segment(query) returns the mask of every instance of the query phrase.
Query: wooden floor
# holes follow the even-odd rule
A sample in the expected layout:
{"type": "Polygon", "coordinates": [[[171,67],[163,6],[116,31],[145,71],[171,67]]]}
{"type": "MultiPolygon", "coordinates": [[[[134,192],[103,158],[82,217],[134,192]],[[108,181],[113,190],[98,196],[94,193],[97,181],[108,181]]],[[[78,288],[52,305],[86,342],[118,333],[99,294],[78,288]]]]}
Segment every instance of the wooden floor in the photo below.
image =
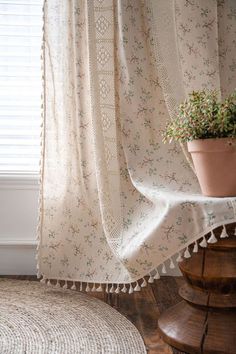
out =
{"type": "Polygon", "coordinates": [[[162,279],[156,280],[154,284],[149,284],[147,288],[143,288],[140,292],[136,292],[130,295],[128,294],[119,294],[121,295],[112,294],[112,298],[107,296],[103,299],[109,304],[115,307],[119,312],[125,316],[137,327],[145,342],[148,354],[186,354],[170,347],[165,343],[163,341],[158,332],[157,322],[159,314],[167,308],[181,301],[181,299],[178,294],[178,289],[183,283],[183,279],[179,277],[163,277],[162,279]]]}
{"type": "MultiPolygon", "coordinates": [[[[132,294],[124,294],[122,293],[118,295],[114,294],[92,293],[93,295],[117,309],[122,314],[128,318],[137,328],[141,334],[146,345],[147,351],[148,354],[182,354],[184,353],[171,348],[163,342],[158,332],[157,323],[159,314],[167,308],[175,304],[181,300],[178,294],[178,288],[183,282],[182,277],[163,277],[160,280],[156,280],[154,284],[149,284],[147,288],[143,288],[140,292],[136,292],[132,294]]],[[[22,276],[12,277],[12,276],[8,278],[26,279],[32,281],[36,278],[27,276],[23,277],[22,276]]]]}

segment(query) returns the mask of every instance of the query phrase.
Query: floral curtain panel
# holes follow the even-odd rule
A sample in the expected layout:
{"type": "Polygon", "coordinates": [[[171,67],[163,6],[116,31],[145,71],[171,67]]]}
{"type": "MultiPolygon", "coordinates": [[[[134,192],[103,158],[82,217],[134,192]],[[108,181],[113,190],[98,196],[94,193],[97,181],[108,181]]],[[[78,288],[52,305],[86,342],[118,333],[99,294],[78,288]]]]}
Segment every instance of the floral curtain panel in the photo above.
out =
{"type": "MultiPolygon", "coordinates": [[[[169,1],[103,0],[51,0],[45,2],[44,15],[44,77],[45,89],[44,120],[42,135],[42,156],[38,260],[38,276],[43,276],[43,281],[64,280],[67,288],[67,281],[80,282],[80,289],[90,290],[90,283],[106,284],[107,291],[138,290],[147,283],[141,279],[149,273],[151,281],[174,266],[174,260],[190,256],[188,246],[195,241],[194,251],[215,241],[214,234],[207,241],[204,235],[218,226],[236,221],[236,198],[210,198],[202,196],[196,177],[186,157],[185,149],[176,144],[166,145],[162,143],[161,132],[174,112],[177,104],[191,89],[208,88],[221,88],[223,94],[235,86],[235,40],[236,24],[235,15],[236,7],[233,1],[214,1],[169,1]],[[165,40],[168,25],[170,42],[165,40]],[[170,49],[174,52],[175,56],[169,57],[170,49]],[[172,40],[175,46],[170,48],[172,40]]],[[[227,236],[224,229],[222,237],[227,236]]]]}

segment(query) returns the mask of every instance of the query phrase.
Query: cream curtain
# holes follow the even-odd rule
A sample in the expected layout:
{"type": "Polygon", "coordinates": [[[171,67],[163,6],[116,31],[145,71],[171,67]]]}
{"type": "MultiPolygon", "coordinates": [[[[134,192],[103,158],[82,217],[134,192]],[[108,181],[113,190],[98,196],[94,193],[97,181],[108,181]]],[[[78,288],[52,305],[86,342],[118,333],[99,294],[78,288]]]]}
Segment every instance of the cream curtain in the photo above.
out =
{"type": "MultiPolygon", "coordinates": [[[[40,201],[38,263],[38,276],[43,276],[43,282],[54,280],[63,280],[60,285],[78,287],[89,290],[92,283],[100,283],[96,290],[102,290],[102,284],[106,284],[107,291],[138,290],[147,283],[141,279],[149,273],[149,282],[174,266],[176,258],[190,257],[189,245],[195,241],[194,251],[215,240],[213,232],[207,240],[203,236],[218,226],[236,221],[236,198],[208,198],[201,195],[197,180],[186,158],[187,152],[176,144],[166,145],[162,143],[161,133],[167,121],[174,115],[177,105],[190,90],[202,88],[221,88],[223,93],[233,90],[235,83],[235,57],[236,5],[234,1],[208,1],[120,0],[51,0],[45,2],[44,15],[44,79],[45,87],[42,141],[41,190],[40,201]]],[[[227,236],[224,229],[221,237],[227,236]]]]}

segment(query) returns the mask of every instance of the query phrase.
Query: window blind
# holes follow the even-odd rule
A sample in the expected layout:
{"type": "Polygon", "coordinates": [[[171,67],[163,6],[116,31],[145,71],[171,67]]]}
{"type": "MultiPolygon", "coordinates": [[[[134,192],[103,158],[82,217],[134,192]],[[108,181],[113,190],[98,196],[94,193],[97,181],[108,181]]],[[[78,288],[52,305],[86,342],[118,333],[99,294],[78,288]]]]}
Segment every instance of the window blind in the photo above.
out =
{"type": "Polygon", "coordinates": [[[40,58],[41,52],[43,19],[42,12],[43,0],[0,0],[0,173],[37,173],[39,169],[40,147],[40,137],[41,95],[42,90],[41,75],[41,62],[40,58]]]}

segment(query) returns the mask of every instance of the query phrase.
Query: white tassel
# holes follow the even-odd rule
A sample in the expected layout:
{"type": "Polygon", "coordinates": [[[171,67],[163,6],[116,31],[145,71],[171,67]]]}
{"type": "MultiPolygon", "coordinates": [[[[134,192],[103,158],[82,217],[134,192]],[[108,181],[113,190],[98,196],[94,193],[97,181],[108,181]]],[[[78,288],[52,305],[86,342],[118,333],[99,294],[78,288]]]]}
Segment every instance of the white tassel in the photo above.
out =
{"type": "Polygon", "coordinates": [[[175,260],[179,263],[183,261],[183,259],[181,253],[179,253],[177,259],[175,260]]]}
{"type": "Polygon", "coordinates": [[[149,276],[148,283],[154,283],[154,279],[152,275],[150,273],[149,276]]]}
{"type": "Polygon", "coordinates": [[[47,282],[47,286],[52,286],[52,285],[50,278],[47,282]]]}
{"type": "Polygon", "coordinates": [[[184,253],[184,258],[186,258],[186,259],[191,257],[191,255],[189,251],[189,248],[187,247],[184,253]]]}
{"type": "Polygon", "coordinates": [[[83,290],[83,284],[84,283],[80,282],[80,289],[79,289],[81,293],[83,290]]]}
{"type": "Polygon", "coordinates": [[[236,236],[236,228],[235,226],[234,236],[236,236]]]}
{"type": "Polygon", "coordinates": [[[132,294],[134,290],[133,289],[132,284],[130,282],[129,294],[132,294]]]}
{"type": "Polygon", "coordinates": [[[41,283],[46,284],[47,280],[44,276],[40,281],[41,283]]]}
{"type": "Polygon", "coordinates": [[[198,245],[197,240],[194,245],[193,252],[194,253],[198,253],[198,245]]]}
{"type": "Polygon", "coordinates": [[[41,275],[39,271],[37,273],[37,279],[40,279],[41,277],[41,275]]]}
{"type": "Polygon", "coordinates": [[[65,283],[63,287],[63,289],[68,289],[68,284],[66,280],[65,283]]]}
{"type": "Polygon", "coordinates": [[[57,282],[55,286],[56,288],[60,288],[60,286],[61,288],[60,283],[58,279],[57,282]]]}
{"type": "Polygon", "coordinates": [[[215,235],[213,231],[211,231],[211,235],[207,242],[210,244],[213,244],[217,242],[217,237],[216,239],[215,235]]]}
{"type": "Polygon", "coordinates": [[[74,280],[73,282],[73,286],[72,284],[71,290],[76,290],[76,286],[74,280]]]}
{"type": "Polygon", "coordinates": [[[202,248],[206,248],[207,246],[207,244],[205,236],[204,236],[202,240],[199,244],[202,248]]]}
{"type": "Polygon", "coordinates": [[[91,290],[92,292],[96,292],[96,287],[94,282],[92,289],[91,290]]]}
{"type": "Polygon", "coordinates": [[[118,283],[117,285],[117,289],[116,287],[115,293],[118,294],[120,293],[120,287],[118,283]]]}
{"type": "Polygon", "coordinates": [[[103,290],[101,283],[100,283],[99,287],[95,290],[98,292],[102,292],[103,290]]]}
{"type": "Polygon", "coordinates": [[[165,264],[163,262],[162,269],[161,270],[162,274],[166,274],[167,272],[165,264]]]}
{"type": "Polygon", "coordinates": [[[175,266],[173,261],[171,257],[170,262],[170,266],[169,264],[170,269],[175,269],[175,266]]]}
{"type": "Polygon", "coordinates": [[[154,276],[155,281],[156,280],[160,279],[160,275],[157,269],[156,270],[156,274],[154,276]]]}
{"type": "Polygon", "coordinates": [[[90,292],[90,288],[89,283],[87,283],[85,291],[88,292],[90,292]]]}
{"type": "Polygon", "coordinates": [[[115,291],[114,286],[113,283],[110,289],[109,293],[114,293],[114,289],[115,291]]]}
{"type": "Polygon", "coordinates": [[[221,238],[226,238],[230,236],[228,235],[226,230],[225,225],[223,225],[223,229],[221,234],[220,237],[221,238]]]}
{"type": "Polygon", "coordinates": [[[121,290],[124,294],[125,292],[126,294],[127,290],[126,284],[124,284],[121,290]]]}
{"type": "Polygon", "coordinates": [[[134,291],[140,291],[141,289],[138,282],[136,282],[136,287],[135,285],[134,291]]]}
{"type": "Polygon", "coordinates": [[[110,285],[106,284],[106,288],[105,289],[106,293],[109,293],[109,286],[110,285]]]}
{"type": "Polygon", "coordinates": [[[141,287],[146,287],[147,285],[147,283],[144,277],[143,280],[141,284],[141,287]]]}

